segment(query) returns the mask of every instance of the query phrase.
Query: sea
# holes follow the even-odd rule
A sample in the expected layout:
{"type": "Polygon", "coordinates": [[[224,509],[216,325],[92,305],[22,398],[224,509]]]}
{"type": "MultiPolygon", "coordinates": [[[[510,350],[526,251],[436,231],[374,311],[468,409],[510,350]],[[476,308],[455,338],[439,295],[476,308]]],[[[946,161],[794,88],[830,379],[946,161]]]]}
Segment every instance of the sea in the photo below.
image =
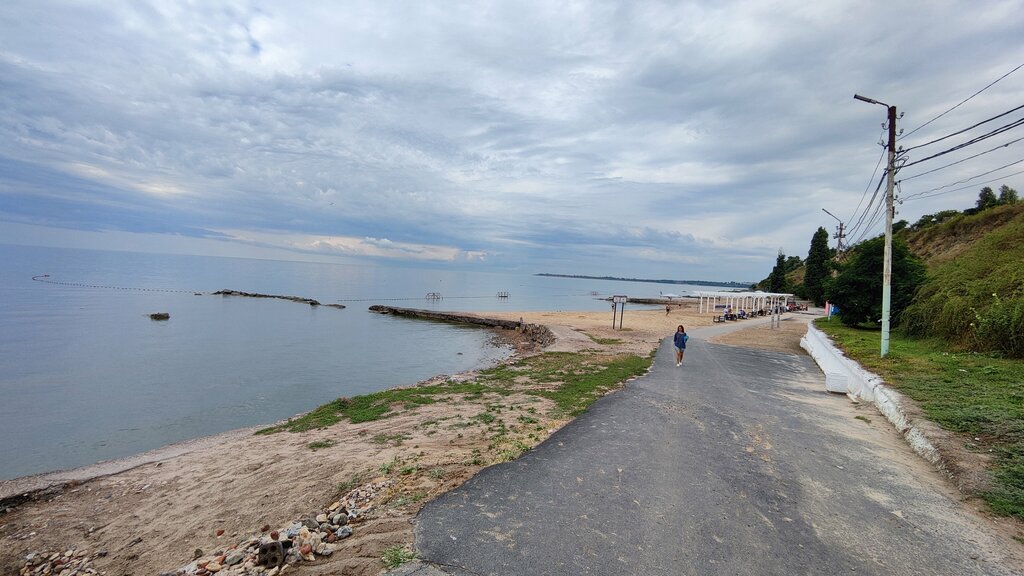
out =
{"type": "MultiPolygon", "coordinates": [[[[0,245],[0,480],[78,467],[138,454],[174,443],[246,427],[268,425],[342,396],[352,396],[410,384],[441,374],[451,374],[495,364],[512,352],[495,344],[488,330],[370,313],[371,304],[456,311],[607,310],[611,321],[609,294],[656,297],[661,284],[380,265],[356,265],[0,245]],[[316,299],[323,304],[345,304],[344,310],[282,300],[216,296],[210,293],[224,289],[316,299]],[[151,320],[150,313],[169,312],[169,321],[151,320]]],[[[671,292],[683,294],[709,287],[671,285],[671,292]]]]}

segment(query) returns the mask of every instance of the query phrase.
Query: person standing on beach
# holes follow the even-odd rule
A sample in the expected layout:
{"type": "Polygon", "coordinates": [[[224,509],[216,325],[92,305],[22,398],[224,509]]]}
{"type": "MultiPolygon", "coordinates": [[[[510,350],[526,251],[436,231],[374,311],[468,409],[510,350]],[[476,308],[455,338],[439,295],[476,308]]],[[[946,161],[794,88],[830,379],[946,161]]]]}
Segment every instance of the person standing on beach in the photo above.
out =
{"type": "Polygon", "coordinates": [[[682,363],[687,341],[689,337],[686,333],[683,325],[679,325],[677,331],[674,335],[674,344],[676,355],[676,366],[679,367],[682,363]]]}

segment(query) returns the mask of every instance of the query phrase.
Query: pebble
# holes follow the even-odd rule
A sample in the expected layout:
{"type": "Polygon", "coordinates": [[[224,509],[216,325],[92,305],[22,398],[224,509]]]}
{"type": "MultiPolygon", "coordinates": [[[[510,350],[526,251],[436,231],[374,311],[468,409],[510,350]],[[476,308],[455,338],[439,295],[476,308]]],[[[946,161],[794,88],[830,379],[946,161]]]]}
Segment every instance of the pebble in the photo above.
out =
{"type": "MultiPolygon", "coordinates": [[[[317,557],[331,556],[335,551],[335,542],[353,536],[353,528],[348,524],[358,523],[373,506],[379,495],[395,483],[389,480],[365,485],[349,492],[341,499],[330,503],[326,508],[273,530],[270,524],[263,524],[258,533],[208,555],[200,548],[195,548],[190,562],[177,569],[160,574],[160,576],[208,576],[212,574],[238,576],[281,576],[297,563],[315,561],[317,557]],[[279,542],[284,552],[284,564],[271,566],[258,564],[260,546],[271,542],[279,542]]],[[[108,551],[103,547],[92,554],[87,550],[69,546],[66,550],[45,552],[33,551],[26,554],[19,576],[88,576],[100,574],[88,564],[92,559],[108,557],[108,551]]],[[[135,537],[127,543],[127,548],[143,542],[142,537],[135,537]]],[[[217,538],[225,535],[225,529],[215,529],[217,538]]]]}

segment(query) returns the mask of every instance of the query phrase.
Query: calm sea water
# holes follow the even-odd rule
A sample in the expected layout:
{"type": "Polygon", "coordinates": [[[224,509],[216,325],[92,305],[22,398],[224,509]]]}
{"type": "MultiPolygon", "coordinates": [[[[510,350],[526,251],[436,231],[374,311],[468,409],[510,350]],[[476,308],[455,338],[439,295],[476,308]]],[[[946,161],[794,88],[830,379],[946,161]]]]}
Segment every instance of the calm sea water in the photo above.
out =
{"type": "MultiPolygon", "coordinates": [[[[656,296],[660,285],[487,273],[42,248],[0,245],[0,464],[0,479],[75,467],[143,452],[172,443],[242,427],[275,422],[341,396],[351,396],[414,383],[437,374],[459,372],[495,362],[510,352],[491,346],[488,331],[384,316],[366,311],[372,303],[445,310],[606,310],[611,306],[590,293],[656,296]],[[316,308],[288,301],[193,295],[225,289],[316,298],[323,303],[345,303],[348,309],[316,308]],[[148,313],[170,312],[170,321],[151,321],[148,313]],[[445,299],[434,302],[423,299],[428,292],[440,292],[445,299]],[[44,274],[59,284],[33,281],[31,277],[44,274]],[[510,292],[508,300],[495,297],[498,291],[510,292]]],[[[671,286],[673,293],[699,287],[671,286]]]]}

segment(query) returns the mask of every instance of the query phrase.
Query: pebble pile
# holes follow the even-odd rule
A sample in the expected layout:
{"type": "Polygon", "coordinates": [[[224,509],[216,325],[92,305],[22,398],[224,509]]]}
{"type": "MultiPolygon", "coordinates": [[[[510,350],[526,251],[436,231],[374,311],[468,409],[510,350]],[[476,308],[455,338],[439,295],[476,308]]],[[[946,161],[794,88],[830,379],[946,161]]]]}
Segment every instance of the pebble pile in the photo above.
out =
{"type": "Polygon", "coordinates": [[[93,554],[85,550],[70,549],[62,553],[53,553],[49,555],[45,555],[35,552],[28,554],[25,559],[25,563],[20,572],[21,576],[52,576],[94,575],[100,573],[91,566],[91,561],[98,557],[103,557],[107,555],[107,550],[100,550],[93,554]]]}
{"type": "MultiPolygon", "coordinates": [[[[277,576],[286,572],[290,566],[303,562],[314,562],[319,557],[329,557],[335,552],[337,543],[353,535],[353,525],[362,522],[373,508],[376,498],[395,484],[392,479],[365,485],[350,492],[325,508],[277,529],[265,524],[259,533],[226,548],[207,555],[201,548],[194,551],[192,561],[173,571],[161,573],[160,576],[277,576]]],[[[105,574],[91,566],[91,561],[109,554],[104,549],[93,554],[73,548],[62,553],[42,554],[35,551],[27,555],[19,576],[80,576],[105,574]]],[[[143,540],[137,537],[130,545],[139,544],[143,540]]],[[[217,529],[216,536],[221,537],[225,531],[217,529]]]]}

